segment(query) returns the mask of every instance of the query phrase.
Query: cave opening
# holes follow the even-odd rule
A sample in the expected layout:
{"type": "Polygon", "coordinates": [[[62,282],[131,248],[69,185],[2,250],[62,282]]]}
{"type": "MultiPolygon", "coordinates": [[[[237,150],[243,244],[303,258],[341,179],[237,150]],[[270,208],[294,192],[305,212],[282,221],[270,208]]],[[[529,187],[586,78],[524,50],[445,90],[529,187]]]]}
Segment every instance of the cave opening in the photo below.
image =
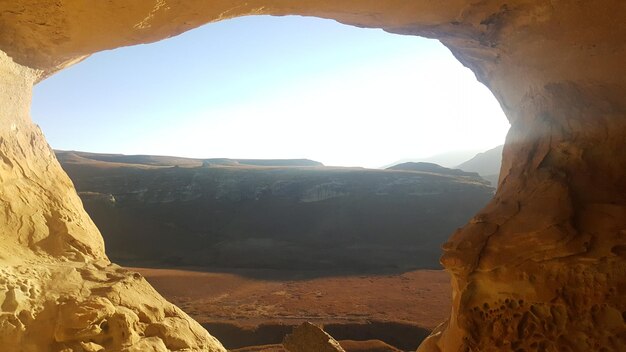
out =
{"type": "Polygon", "coordinates": [[[306,320],[342,327],[344,340],[372,339],[414,350],[426,334],[417,333],[414,347],[409,340],[413,332],[433,328],[449,314],[447,274],[439,271],[440,245],[489,201],[493,193],[484,179],[496,184],[502,147],[495,147],[495,158],[476,175],[456,174],[450,169],[503,142],[509,125],[496,99],[438,41],[350,27],[317,18],[259,18],[239,18],[202,27],[163,42],[100,53],[36,85],[32,119],[42,127],[66,172],[71,176],[86,209],[104,236],[108,256],[115,262],[139,269],[157,289],[225,343],[241,335],[260,345],[277,343],[293,324],[306,320]],[[205,301],[256,285],[259,303],[243,302],[219,311],[207,309],[205,301]],[[428,169],[364,170],[391,167],[413,160],[441,164],[446,171],[428,169]],[[351,308],[333,312],[337,306],[355,298],[337,288],[346,285],[354,292],[366,288],[372,292],[351,308]],[[305,164],[283,165],[245,164],[257,159],[278,159],[305,164]],[[203,282],[183,295],[172,287],[183,287],[203,282]],[[407,291],[397,295],[384,293],[390,286],[407,291]],[[312,159],[334,167],[323,171],[312,159]],[[273,34],[277,37],[271,44],[259,40],[273,34]],[[419,298],[408,297],[425,290],[433,292],[419,298]],[[238,45],[224,44],[227,37],[234,36],[238,45]],[[217,280],[221,286],[202,293],[217,280]],[[362,31],[375,31],[376,35],[358,36],[362,31]],[[279,309],[262,311],[278,303],[279,309]],[[201,271],[215,273],[207,279],[201,271]],[[252,330],[246,324],[261,324],[252,330]]]}
{"type": "Polygon", "coordinates": [[[0,296],[3,300],[0,318],[0,345],[9,352],[26,349],[62,351],[101,350],[200,350],[224,352],[225,348],[194,320],[160,296],[141,275],[110,262],[105,254],[102,237],[86,213],[73,185],[58,163],[41,132],[31,121],[30,106],[33,85],[50,75],[73,65],[93,53],[113,48],[157,41],[211,22],[240,16],[264,14],[320,16],[361,27],[382,28],[390,32],[438,38],[494,93],[511,122],[497,195],[483,210],[447,241],[443,248],[442,262],[452,278],[452,313],[420,346],[419,352],[458,350],[503,351],[622,351],[626,349],[623,319],[625,309],[623,244],[626,225],[624,190],[625,154],[614,152],[624,149],[625,113],[624,95],[626,22],[620,21],[626,9],[622,1],[583,2],[501,1],[332,2],[246,1],[211,2],[195,1],[107,1],[94,6],[85,2],[37,2],[26,0],[0,3],[0,19],[4,28],[0,35],[0,160],[3,212],[0,296]]]}

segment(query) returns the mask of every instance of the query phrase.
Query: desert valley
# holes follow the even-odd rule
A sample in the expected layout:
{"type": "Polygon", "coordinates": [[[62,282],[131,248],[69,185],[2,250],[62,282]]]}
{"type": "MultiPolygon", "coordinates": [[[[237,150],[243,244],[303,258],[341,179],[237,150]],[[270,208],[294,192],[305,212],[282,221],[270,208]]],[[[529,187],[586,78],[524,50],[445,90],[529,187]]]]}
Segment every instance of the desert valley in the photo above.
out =
{"type": "Polygon", "coordinates": [[[304,322],[318,323],[350,351],[412,351],[449,312],[450,279],[439,264],[440,246],[455,229],[461,226],[493,196],[494,188],[477,173],[446,168],[430,163],[402,163],[383,170],[356,168],[328,167],[311,160],[265,160],[197,159],[140,155],[133,156],[65,151],[56,151],[59,161],[74,183],[86,209],[103,234],[108,255],[118,263],[142,274],[162,294],[203,325],[228,348],[241,351],[274,350],[293,329],[304,322]]]}

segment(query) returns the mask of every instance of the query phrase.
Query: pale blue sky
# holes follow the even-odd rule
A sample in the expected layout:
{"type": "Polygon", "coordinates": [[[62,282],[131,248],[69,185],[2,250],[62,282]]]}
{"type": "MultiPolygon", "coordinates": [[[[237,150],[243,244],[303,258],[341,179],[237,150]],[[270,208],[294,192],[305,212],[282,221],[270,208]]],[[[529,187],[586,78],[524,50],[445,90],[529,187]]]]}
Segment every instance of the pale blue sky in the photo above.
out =
{"type": "Polygon", "coordinates": [[[242,18],[211,24],[164,41],[99,53],[71,68],[59,73],[35,86],[32,114],[34,121],[41,126],[53,148],[128,154],[154,154],[209,158],[216,157],[245,158],[309,158],[331,165],[376,167],[404,158],[417,158],[462,149],[485,150],[502,143],[509,126],[497,102],[490,92],[437,41],[416,37],[388,34],[381,30],[355,28],[316,18],[259,16],[242,18]]]}

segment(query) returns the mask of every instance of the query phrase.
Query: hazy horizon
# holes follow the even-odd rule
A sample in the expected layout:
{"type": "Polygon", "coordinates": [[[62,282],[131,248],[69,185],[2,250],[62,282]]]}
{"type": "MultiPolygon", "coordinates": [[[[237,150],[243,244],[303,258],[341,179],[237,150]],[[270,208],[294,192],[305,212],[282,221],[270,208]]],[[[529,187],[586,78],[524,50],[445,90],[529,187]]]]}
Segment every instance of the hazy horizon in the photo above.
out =
{"type": "Polygon", "coordinates": [[[453,168],[466,161],[472,158],[478,154],[488,150],[459,150],[422,157],[398,159],[383,165],[375,166],[366,166],[354,165],[350,166],[342,165],[329,165],[317,160],[305,157],[283,158],[263,157],[265,158],[234,158],[227,156],[195,157],[191,157],[167,154],[146,154],[112,153],[104,151],[100,152],[95,152],[87,150],[67,149],[52,148],[58,152],[69,152],[111,155],[136,156],[148,156],[163,157],[184,158],[205,160],[214,159],[249,160],[308,160],[320,162],[325,166],[334,167],[356,167],[376,169],[384,169],[397,164],[409,162],[426,162],[435,163],[448,168],[453,168]]]}
{"type": "Polygon", "coordinates": [[[411,36],[392,35],[379,30],[354,28],[318,18],[256,16],[214,23],[164,41],[98,53],[81,63],[42,82],[35,87],[32,112],[34,121],[41,126],[54,149],[101,153],[159,155],[198,158],[265,159],[311,159],[330,166],[358,166],[375,168],[404,159],[427,159],[435,155],[458,151],[485,151],[503,143],[509,124],[493,95],[437,41],[411,36]]]}

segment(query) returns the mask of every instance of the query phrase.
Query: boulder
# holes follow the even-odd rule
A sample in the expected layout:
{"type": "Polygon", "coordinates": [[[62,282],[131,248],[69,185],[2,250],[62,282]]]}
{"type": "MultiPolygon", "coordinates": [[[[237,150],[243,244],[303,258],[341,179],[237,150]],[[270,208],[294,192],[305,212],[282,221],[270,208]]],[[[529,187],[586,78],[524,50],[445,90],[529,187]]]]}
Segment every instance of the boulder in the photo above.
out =
{"type": "Polygon", "coordinates": [[[290,352],[346,352],[337,341],[319,327],[309,322],[305,322],[294,329],[292,333],[286,336],[283,341],[283,346],[290,352]]]}

